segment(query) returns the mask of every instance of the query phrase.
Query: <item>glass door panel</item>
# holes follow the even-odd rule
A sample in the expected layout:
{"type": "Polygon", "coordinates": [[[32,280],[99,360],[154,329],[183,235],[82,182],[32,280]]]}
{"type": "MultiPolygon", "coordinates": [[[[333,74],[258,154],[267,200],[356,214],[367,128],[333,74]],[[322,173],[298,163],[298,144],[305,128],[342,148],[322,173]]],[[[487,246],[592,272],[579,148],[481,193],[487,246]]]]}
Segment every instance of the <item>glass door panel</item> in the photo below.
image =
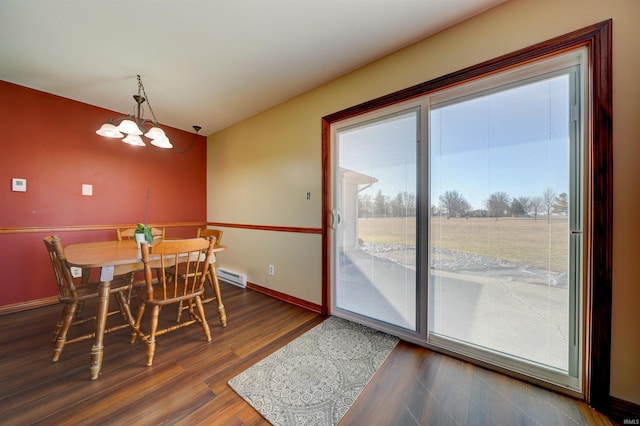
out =
{"type": "Polygon", "coordinates": [[[416,330],[417,300],[416,267],[416,215],[418,108],[377,118],[354,126],[336,129],[334,139],[332,233],[333,248],[332,313],[346,318],[356,316],[363,322],[377,322],[409,330],[416,330]]]}
{"type": "Polygon", "coordinates": [[[432,106],[430,113],[430,188],[432,211],[430,219],[431,271],[429,294],[429,341],[461,347],[518,362],[522,361],[563,373],[569,373],[573,351],[570,337],[574,331],[570,315],[574,276],[570,266],[571,204],[571,194],[572,82],[571,72],[565,71],[553,75],[432,106]]]}

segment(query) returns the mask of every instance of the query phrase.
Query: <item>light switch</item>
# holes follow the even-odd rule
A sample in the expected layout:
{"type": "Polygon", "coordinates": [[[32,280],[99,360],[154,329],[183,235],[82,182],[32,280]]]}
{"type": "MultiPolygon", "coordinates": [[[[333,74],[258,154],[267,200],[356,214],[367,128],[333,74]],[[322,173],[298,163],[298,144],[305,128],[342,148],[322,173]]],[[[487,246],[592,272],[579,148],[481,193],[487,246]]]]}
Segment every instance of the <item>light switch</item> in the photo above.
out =
{"type": "Polygon", "coordinates": [[[88,184],[82,184],[82,195],[87,196],[92,196],[93,190],[92,185],[88,184]]]}
{"type": "Polygon", "coordinates": [[[27,188],[26,187],[27,183],[26,179],[22,178],[12,178],[12,191],[17,192],[26,192],[27,188]]]}

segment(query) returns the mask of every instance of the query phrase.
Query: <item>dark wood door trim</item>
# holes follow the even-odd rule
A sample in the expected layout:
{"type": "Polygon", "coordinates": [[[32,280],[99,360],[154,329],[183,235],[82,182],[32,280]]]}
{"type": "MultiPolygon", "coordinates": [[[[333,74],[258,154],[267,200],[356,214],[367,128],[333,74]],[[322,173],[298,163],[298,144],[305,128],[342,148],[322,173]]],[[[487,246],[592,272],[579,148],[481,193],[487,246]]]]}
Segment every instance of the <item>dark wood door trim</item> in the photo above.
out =
{"type": "Polygon", "coordinates": [[[581,47],[589,49],[591,102],[588,150],[591,190],[588,195],[591,211],[587,245],[588,281],[586,308],[586,325],[585,400],[597,409],[605,410],[609,407],[611,356],[612,263],[613,197],[612,126],[612,20],[607,20],[482,63],[334,113],[322,118],[323,240],[323,313],[328,313],[330,296],[330,256],[331,244],[329,232],[332,189],[331,184],[331,124],[342,120],[401,102],[510,68],[581,47]]]}

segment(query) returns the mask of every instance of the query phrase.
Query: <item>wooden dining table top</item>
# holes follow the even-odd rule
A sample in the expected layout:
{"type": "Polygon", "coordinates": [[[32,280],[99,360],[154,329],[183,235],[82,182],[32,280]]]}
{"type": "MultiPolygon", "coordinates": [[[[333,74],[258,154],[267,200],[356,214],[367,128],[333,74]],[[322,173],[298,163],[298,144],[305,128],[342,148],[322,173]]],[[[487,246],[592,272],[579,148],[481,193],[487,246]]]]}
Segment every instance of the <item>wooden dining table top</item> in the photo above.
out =
{"type": "MultiPolygon", "coordinates": [[[[127,240],[119,241],[108,241],[90,242],[70,244],[64,248],[66,257],[69,264],[76,267],[89,268],[108,266],[142,264],[141,251],[134,240],[127,240]]],[[[226,250],[227,246],[217,245],[213,249],[214,253],[226,250]]]]}

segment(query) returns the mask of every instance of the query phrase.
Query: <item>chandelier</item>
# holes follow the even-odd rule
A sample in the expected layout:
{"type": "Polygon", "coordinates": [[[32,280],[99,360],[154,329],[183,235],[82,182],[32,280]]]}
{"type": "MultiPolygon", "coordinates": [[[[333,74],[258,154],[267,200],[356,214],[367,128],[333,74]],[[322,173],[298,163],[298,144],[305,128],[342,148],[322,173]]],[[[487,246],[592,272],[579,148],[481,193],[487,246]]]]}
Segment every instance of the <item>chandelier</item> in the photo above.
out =
{"type": "Polygon", "coordinates": [[[142,135],[149,138],[152,145],[162,148],[173,148],[173,146],[159,124],[156,118],[143,85],[140,75],[137,75],[138,85],[138,93],[132,96],[137,104],[134,107],[134,114],[114,120],[110,118],[95,132],[99,135],[111,138],[121,138],[123,142],[136,146],[147,146],[141,137],[142,135]],[[144,110],[143,105],[145,101],[153,118],[153,121],[144,118],[144,110]],[[145,134],[145,127],[149,127],[145,134]]]}

